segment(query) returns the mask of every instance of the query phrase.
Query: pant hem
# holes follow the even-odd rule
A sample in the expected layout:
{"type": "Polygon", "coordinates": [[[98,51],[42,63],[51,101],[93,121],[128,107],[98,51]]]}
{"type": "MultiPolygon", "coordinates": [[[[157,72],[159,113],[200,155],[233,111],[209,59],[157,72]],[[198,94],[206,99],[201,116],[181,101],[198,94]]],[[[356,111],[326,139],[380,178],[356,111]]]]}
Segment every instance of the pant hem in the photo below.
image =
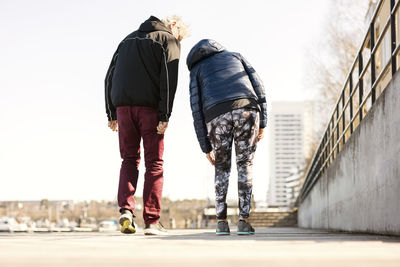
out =
{"type": "Polygon", "coordinates": [[[148,225],[152,224],[156,224],[160,221],[158,220],[154,220],[156,221],[145,221],[145,224],[148,225]]]}
{"type": "Polygon", "coordinates": [[[129,211],[135,219],[135,217],[136,217],[133,210],[129,208],[121,207],[119,210],[119,211],[122,215],[125,211],[129,211]]]}

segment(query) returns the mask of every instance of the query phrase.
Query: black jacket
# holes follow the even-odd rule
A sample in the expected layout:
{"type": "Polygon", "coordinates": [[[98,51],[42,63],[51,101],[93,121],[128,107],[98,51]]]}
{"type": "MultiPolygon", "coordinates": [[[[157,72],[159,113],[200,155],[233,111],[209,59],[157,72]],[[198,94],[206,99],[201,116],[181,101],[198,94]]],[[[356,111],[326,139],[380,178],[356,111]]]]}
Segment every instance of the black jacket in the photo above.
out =
{"type": "Polygon", "coordinates": [[[121,106],[141,106],[152,107],[158,109],[159,121],[167,121],[170,117],[177,85],[178,73],[178,67],[180,52],[180,45],[178,41],[164,23],[155,17],[151,16],[148,20],[141,24],[140,28],[136,31],[128,35],[119,45],[113,57],[105,79],[105,88],[106,112],[109,120],[116,120],[116,107],[121,106]]]}
{"type": "Polygon", "coordinates": [[[216,105],[225,102],[233,100],[246,98],[256,100],[260,108],[260,128],[266,127],[267,121],[267,109],[264,88],[261,80],[252,67],[240,54],[227,51],[221,45],[214,41],[209,39],[203,39],[192,48],[187,58],[187,65],[190,72],[190,101],[196,134],[202,150],[205,154],[212,150],[210,142],[207,136],[207,131],[204,113],[216,105]]]}

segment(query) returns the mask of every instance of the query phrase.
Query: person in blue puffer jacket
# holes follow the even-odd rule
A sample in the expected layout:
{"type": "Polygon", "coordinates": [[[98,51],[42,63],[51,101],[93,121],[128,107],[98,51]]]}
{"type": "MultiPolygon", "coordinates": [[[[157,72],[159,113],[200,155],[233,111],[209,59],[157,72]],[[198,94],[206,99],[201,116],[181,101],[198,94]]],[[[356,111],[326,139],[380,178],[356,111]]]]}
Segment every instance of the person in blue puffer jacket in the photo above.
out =
{"type": "Polygon", "coordinates": [[[216,233],[222,235],[231,234],[227,220],[227,210],[226,197],[228,188],[231,163],[232,142],[235,141],[236,159],[238,171],[238,185],[240,217],[238,224],[237,234],[254,234],[254,229],[247,220],[249,216],[252,191],[252,165],[257,142],[263,137],[263,131],[267,124],[267,107],[263,83],[250,64],[238,53],[228,51],[216,41],[208,39],[203,39],[192,48],[187,57],[187,65],[190,72],[190,101],[196,134],[201,148],[207,158],[215,167],[216,214],[218,221],[216,233]]]}

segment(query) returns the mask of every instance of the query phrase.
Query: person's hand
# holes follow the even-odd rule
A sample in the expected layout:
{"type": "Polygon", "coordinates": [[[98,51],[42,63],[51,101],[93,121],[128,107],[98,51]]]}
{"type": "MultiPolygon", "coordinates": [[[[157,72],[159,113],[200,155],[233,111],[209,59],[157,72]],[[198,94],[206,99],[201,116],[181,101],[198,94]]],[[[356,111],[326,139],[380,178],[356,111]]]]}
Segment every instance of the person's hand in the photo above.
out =
{"type": "Polygon", "coordinates": [[[159,121],[157,128],[157,133],[160,134],[164,134],[168,126],[168,122],[165,122],[159,121]]]}
{"type": "Polygon", "coordinates": [[[118,132],[118,124],[117,120],[110,120],[112,121],[108,121],[108,126],[112,131],[117,132],[118,132]]]}
{"type": "Polygon", "coordinates": [[[212,165],[215,165],[215,157],[213,152],[212,151],[208,153],[207,152],[206,156],[208,160],[209,160],[212,165]]]}
{"type": "Polygon", "coordinates": [[[264,128],[260,128],[259,131],[257,138],[257,142],[261,140],[263,138],[264,134],[264,128]]]}

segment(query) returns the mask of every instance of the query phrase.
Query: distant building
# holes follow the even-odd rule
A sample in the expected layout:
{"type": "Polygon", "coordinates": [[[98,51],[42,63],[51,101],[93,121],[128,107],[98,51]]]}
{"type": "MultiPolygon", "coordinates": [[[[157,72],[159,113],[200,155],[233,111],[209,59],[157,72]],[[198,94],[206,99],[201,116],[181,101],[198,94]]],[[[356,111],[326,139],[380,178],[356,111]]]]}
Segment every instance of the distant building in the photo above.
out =
{"type": "Polygon", "coordinates": [[[289,208],[293,208],[300,192],[301,187],[304,181],[304,169],[299,166],[294,168],[293,168],[290,175],[286,177],[286,181],[285,185],[286,189],[287,205],[289,208]]]}
{"type": "Polygon", "coordinates": [[[269,207],[290,207],[294,202],[295,195],[299,190],[301,186],[300,176],[295,174],[303,170],[306,157],[311,157],[312,151],[309,150],[314,139],[314,116],[315,110],[313,102],[273,102],[269,118],[269,125],[268,132],[270,145],[269,150],[270,167],[269,174],[269,186],[267,196],[267,202],[269,207]],[[300,170],[295,172],[292,170],[300,170]]]}

